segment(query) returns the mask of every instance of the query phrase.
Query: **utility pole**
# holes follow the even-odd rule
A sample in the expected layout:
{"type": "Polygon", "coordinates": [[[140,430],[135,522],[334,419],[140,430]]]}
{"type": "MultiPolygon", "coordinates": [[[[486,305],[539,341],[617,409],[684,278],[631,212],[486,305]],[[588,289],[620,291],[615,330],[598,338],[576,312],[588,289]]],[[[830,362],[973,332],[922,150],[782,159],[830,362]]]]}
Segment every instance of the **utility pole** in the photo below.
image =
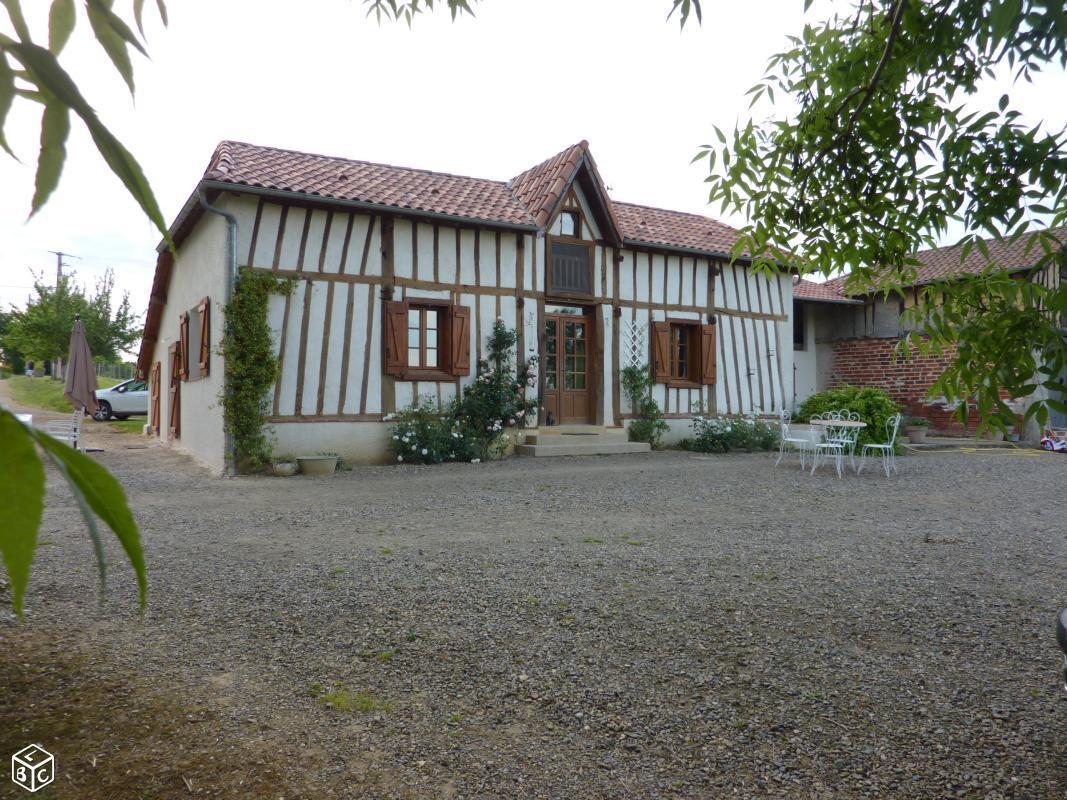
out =
{"type": "MultiPolygon", "coordinates": [[[[59,251],[48,251],[56,256],[56,305],[58,310],[60,299],[60,289],[63,276],[63,268],[69,265],[64,263],[63,258],[71,258],[80,259],[80,257],[69,254],[59,251]]],[[[61,356],[53,361],[52,375],[53,379],[62,377],[63,367],[63,361],[61,356]]]]}
{"type": "Polygon", "coordinates": [[[63,262],[63,258],[75,258],[80,260],[80,257],[58,251],[48,251],[56,256],[56,288],[58,292],[63,275],[62,268],[69,265],[63,262]]]}

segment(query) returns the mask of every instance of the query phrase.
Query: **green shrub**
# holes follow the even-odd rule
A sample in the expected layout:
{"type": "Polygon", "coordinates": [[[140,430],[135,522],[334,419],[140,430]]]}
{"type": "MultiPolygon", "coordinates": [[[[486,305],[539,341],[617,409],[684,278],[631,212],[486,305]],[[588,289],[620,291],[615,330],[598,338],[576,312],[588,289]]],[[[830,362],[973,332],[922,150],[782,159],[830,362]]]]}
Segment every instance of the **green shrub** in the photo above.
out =
{"type": "Polygon", "coordinates": [[[410,406],[395,413],[392,417],[395,421],[391,446],[398,462],[406,463],[427,464],[470,460],[469,445],[461,436],[453,423],[430,398],[418,399],[410,406]]]}
{"type": "Polygon", "coordinates": [[[794,418],[797,423],[807,423],[811,418],[828,411],[856,412],[867,425],[858,434],[857,449],[868,443],[884,443],[886,439],[886,421],[899,411],[899,407],[883,390],[867,387],[858,387],[846,385],[811,395],[801,406],[794,418]]]}
{"type": "Polygon", "coordinates": [[[416,399],[412,405],[386,418],[395,421],[391,445],[398,462],[430,464],[457,461],[475,462],[500,458],[512,437],[505,429],[522,427],[537,404],[535,400],[526,398],[526,390],[537,384],[532,372],[537,360],[532,358],[516,369],[512,355],[517,339],[515,333],[497,319],[488,342],[490,356],[478,363],[478,377],[442,410],[431,400],[416,399]]]}
{"type": "Polygon", "coordinates": [[[776,449],[779,443],[779,430],[777,425],[751,416],[720,416],[708,417],[699,414],[693,418],[691,425],[695,435],[682,441],[682,445],[685,449],[701,452],[724,453],[737,450],[751,451],[764,451],[776,449]]]}
{"type": "Polygon", "coordinates": [[[669,425],[664,421],[662,412],[658,404],[651,396],[652,380],[649,366],[645,364],[640,366],[629,366],[622,370],[621,381],[630,401],[635,418],[627,429],[629,441],[649,443],[653,448],[658,446],[663,436],[669,429],[669,425]]]}

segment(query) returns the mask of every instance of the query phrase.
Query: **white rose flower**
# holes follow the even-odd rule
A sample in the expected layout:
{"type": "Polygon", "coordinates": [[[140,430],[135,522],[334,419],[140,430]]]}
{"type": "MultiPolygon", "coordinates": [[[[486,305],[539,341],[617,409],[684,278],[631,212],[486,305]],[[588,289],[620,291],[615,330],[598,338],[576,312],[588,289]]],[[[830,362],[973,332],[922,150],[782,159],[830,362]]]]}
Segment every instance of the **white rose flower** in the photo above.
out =
{"type": "Polygon", "coordinates": [[[424,447],[421,451],[421,454],[424,456],[428,454],[428,450],[425,448],[424,447]]]}
{"type": "Polygon", "coordinates": [[[470,463],[475,464],[480,463],[480,459],[478,458],[473,458],[470,463]]]}
{"type": "Polygon", "coordinates": [[[403,460],[403,456],[402,455],[398,455],[397,457],[397,461],[400,462],[404,461],[403,460]]]}

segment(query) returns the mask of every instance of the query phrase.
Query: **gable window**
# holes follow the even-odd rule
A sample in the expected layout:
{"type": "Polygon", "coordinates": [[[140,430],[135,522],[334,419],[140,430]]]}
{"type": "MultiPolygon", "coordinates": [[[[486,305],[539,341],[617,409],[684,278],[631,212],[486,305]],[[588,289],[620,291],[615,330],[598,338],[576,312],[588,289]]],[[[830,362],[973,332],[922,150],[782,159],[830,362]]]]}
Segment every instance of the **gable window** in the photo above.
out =
{"type": "Polygon", "coordinates": [[[546,291],[551,294],[578,295],[592,295],[592,262],[590,246],[559,241],[551,241],[551,260],[546,291]]]}
{"type": "Polygon", "coordinates": [[[655,382],[672,386],[691,387],[716,383],[716,323],[702,324],[698,321],[682,320],[670,320],[652,323],[653,371],[655,382]]]}
{"type": "Polygon", "coordinates": [[[793,347],[795,351],[802,351],[806,350],[805,339],[806,315],[806,305],[801,302],[795,302],[793,308],[793,347]]]}
{"type": "Polygon", "coordinates": [[[560,212],[556,218],[550,232],[552,235],[578,238],[579,234],[579,216],[577,212],[564,210],[560,212]]]}
{"type": "Polygon", "coordinates": [[[470,373],[470,307],[451,305],[446,302],[411,298],[400,302],[386,301],[384,308],[384,339],[383,372],[407,380],[447,381],[470,373]]]}

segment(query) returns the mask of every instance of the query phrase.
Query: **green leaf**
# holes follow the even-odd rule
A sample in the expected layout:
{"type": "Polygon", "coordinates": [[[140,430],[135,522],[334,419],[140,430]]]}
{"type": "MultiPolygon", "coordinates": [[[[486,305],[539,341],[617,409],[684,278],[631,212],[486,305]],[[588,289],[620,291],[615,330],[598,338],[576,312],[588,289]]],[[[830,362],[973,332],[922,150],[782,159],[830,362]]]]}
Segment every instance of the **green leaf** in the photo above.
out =
{"type": "Polygon", "coordinates": [[[15,95],[15,74],[7,62],[5,53],[0,52],[0,145],[8,154],[17,159],[6,140],[3,130],[7,115],[13,103],[15,95]]]}
{"type": "Polygon", "coordinates": [[[35,45],[16,44],[10,47],[11,52],[32,72],[38,83],[77,113],[87,126],[99,151],[112,170],[120,179],[169,244],[170,236],[155,198],[138,162],[99,120],[70,77],[50,52],[35,45]]]}
{"type": "Polygon", "coordinates": [[[66,155],[65,144],[70,131],[69,107],[51,98],[43,111],[40,139],[41,144],[35,181],[35,190],[31,205],[30,217],[37,213],[48,199],[58,184],[66,155]]]}
{"type": "Polygon", "coordinates": [[[1022,0],[1000,0],[1000,2],[994,2],[991,10],[990,19],[992,26],[992,35],[995,43],[1004,39],[1010,30],[1014,21],[1021,11],[1022,0]]]}
{"type": "Polygon", "coordinates": [[[0,528],[0,550],[11,584],[14,610],[20,617],[37,541],[37,534],[42,516],[45,485],[44,469],[38,457],[31,432],[8,411],[0,409],[0,484],[0,505],[4,521],[0,528]]]}
{"type": "Polygon", "coordinates": [[[147,584],[144,557],[138,528],[126,501],[125,495],[120,484],[106,469],[84,454],[38,431],[34,433],[38,443],[47,452],[62,462],[65,468],[64,474],[73,487],[80,491],[89,507],[116,535],[136,573],[141,607],[146,606],[147,584]]]}
{"type": "Polygon", "coordinates": [[[95,37],[123,78],[132,94],[134,90],[133,70],[128,51],[126,42],[111,24],[111,18],[115,15],[107,9],[100,0],[89,0],[87,7],[90,24],[95,37]]]}
{"type": "Polygon", "coordinates": [[[76,14],[74,0],[53,0],[49,15],[49,50],[54,54],[58,55],[64,48],[72,33],[76,23],[76,14]]]}
{"type": "Polygon", "coordinates": [[[135,23],[142,38],[144,38],[145,34],[143,24],[143,12],[145,0],[134,0],[133,5],[133,10],[135,23]]]}
{"type": "Polygon", "coordinates": [[[67,481],[89,531],[92,542],[97,563],[100,585],[101,599],[106,586],[106,560],[100,535],[95,518],[88,504],[84,495],[70,477],[66,464],[49,451],[44,451],[51,462],[67,481]]]}

